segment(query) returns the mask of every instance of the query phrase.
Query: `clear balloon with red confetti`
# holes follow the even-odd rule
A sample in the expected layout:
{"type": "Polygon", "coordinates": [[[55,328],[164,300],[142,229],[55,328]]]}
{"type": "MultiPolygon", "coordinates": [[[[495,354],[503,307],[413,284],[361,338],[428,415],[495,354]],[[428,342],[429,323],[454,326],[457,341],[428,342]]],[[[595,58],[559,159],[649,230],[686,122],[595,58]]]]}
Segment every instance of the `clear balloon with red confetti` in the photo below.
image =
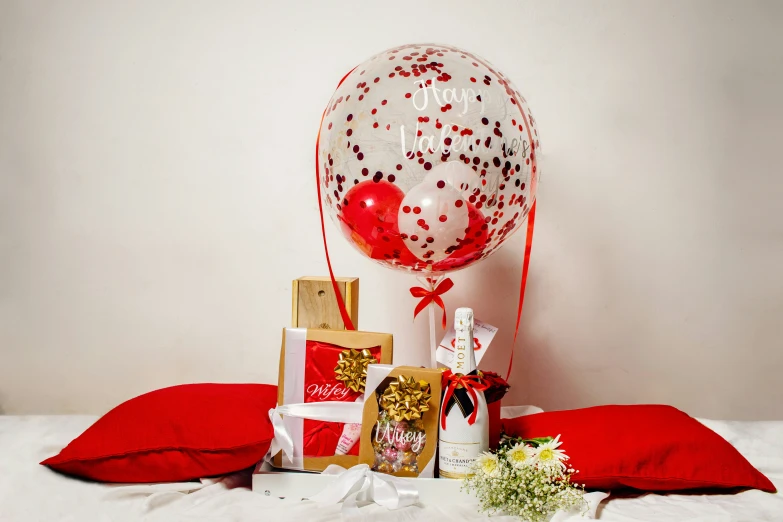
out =
{"type": "Polygon", "coordinates": [[[330,100],[321,125],[318,147],[319,180],[323,203],[347,240],[366,256],[386,266],[422,275],[438,275],[464,268],[492,254],[523,224],[535,198],[538,177],[537,158],[539,143],[535,121],[526,102],[510,80],[487,61],[466,51],[444,45],[416,44],[393,48],[374,56],[348,73],[330,100]]]}

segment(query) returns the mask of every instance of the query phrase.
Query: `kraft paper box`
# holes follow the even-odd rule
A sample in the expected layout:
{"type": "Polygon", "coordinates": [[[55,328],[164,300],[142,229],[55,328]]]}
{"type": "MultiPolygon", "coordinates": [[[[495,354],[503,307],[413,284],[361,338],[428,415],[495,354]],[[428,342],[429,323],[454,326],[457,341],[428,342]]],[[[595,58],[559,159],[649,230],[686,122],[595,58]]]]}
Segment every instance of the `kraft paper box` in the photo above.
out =
{"type": "Polygon", "coordinates": [[[368,369],[362,420],[362,433],[360,442],[359,463],[368,464],[372,470],[402,477],[434,477],[438,439],[438,424],[440,405],[442,371],[437,369],[371,364],[368,369]]]}
{"type": "MultiPolygon", "coordinates": [[[[361,399],[364,389],[357,386],[357,379],[350,379],[335,371],[341,363],[355,357],[364,365],[373,362],[388,364],[392,362],[393,346],[392,334],[339,330],[284,328],[279,369],[278,405],[332,402],[353,402],[361,399]]],[[[294,441],[294,461],[284,458],[281,452],[275,455],[273,462],[276,467],[321,471],[332,463],[348,468],[358,463],[359,442],[345,455],[335,455],[337,444],[345,426],[344,422],[332,422],[284,415],[283,422],[294,441]]]]}

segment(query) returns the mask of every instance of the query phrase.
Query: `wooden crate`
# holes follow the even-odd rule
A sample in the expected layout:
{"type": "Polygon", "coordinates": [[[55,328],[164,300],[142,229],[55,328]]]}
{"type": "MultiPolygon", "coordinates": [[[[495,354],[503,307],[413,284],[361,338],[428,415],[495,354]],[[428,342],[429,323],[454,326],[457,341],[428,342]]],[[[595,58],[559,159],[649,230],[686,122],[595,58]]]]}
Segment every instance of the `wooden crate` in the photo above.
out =
{"type": "MultiPolygon", "coordinates": [[[[323,329],[344,330],[345,326],[341,316],[330,278],[308,276],[293,280],[292,286],[292,327],[323,329]]],[[[337,284],[345,303],[346,308],[355,328],[358,329],[358,318],[359,278],[336,278],[337,284]]]]}

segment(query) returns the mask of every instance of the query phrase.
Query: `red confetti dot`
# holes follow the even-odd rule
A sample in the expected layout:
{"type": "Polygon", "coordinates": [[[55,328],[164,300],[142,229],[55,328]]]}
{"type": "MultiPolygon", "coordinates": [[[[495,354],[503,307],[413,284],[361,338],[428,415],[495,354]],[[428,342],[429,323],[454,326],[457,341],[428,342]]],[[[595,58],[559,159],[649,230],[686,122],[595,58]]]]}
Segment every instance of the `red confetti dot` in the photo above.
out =
{"type": "Polygon", "coordinates": [[[418,207],[414,207],[413,210],[414,214],[420,214],[421,212],[421,208],[417,206],[418,207]]]}
{"type": "Polygon", "coordinates": [[[441,189],[445,187],[445,181],[441,180],[440,179],[437,183],[437,187],[441,189]]]}
{"type": "Polygon", "coordinates": [[[352,129],[348,129],[346,132],[347,137],[352,135],[352,129]]]}
{"type": "Polygon", "coordinates": [[[406,213],[410,213],[411,209],[409,206],[404,206],[403,208],[403,212],[406,213]]]}
{"type": "Polygon", "coordinates": [[[411,96],[411,93],[406,93],[405,96],[405,98],[411,98],[412,94],[411,96]]]}
{"type": "Polygon", "coordinates": [[[401,164],[397,164],[396,167],[396,169],[399,170],[397,171],[402,170],[402,166],[401,164]]]}
{"type": "Polygon", "coordinates": [[[384,105],[388,104],[387,103],[387,100],[383,99],[385,100],[382,100],[381,104],[384,105]]]}
{"type": "Polygon", "coordinates": [[[441,222],[445,222],[447,221],[447,217],[446,215],[443,215],[439,216],[439,221],[441,222]]]}
{"type": "Polygon", "coordinates": [[[459,208],[463,206],[463,200],[458,200],[455,202],[455,206],[458,208],[459,208]]]}
{"type": "Polygon", "coordinates": [[[416,235],[411,235],[410,238],[413,241],[418,241],[418,236],[416,235]]]}
{"type": "Polygon", "coordinates": [[[347,121],[351,121],[353,117],[352,113],[351,115],[350,113],[347,117],[347,121]]]}

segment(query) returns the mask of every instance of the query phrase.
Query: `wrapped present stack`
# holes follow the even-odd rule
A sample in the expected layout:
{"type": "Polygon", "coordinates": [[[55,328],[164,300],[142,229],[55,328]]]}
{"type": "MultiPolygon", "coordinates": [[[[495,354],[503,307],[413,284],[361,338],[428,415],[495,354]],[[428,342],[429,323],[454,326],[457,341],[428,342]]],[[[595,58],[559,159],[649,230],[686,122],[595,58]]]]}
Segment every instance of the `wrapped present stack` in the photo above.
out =
{"type": "MultiPolygon", "coordinates": [[[[487,426],[482,448],[496,447],[500,436],[500,403],[509,385],[495,373],[475,371],[475,363],[482,360],[497,329],[476,320],[474,330],[471,311],[469,340],[463,330],[452,328],[444,337],[438,351],[439,369],[394,365],[392,334],[316,327],[340,317],[331,307],[335,301],[332,286],[323,284],[323,278],[302,278],[294,282],[293,327],[283,328],[277,407],[269,413],[276,430],[270,460],[257,468],[253,489],[278,496],[315,497],[335,481],[372,474],[407,479],[419,496],[446,497],[459,494],[460,481],[439,478],[439,434],[450,420],[449,433],[453,435],[460,425],[487,426]],[[474,361],[473,367],[463,366],[464,354],[459,349],[470,349],[467,360],[474,361]],[[304,314],[302,302],[311,303],[304,314]]],[[[342,279],[348,283],[337,289],[351,296],[354,326],[358,320],[358,279],[342,279]]],[[[461,455],[463,468],[476,456],[472,455],[461,455]]],[[[455,457],[460,453],[449,446],[455,457]]]]}

